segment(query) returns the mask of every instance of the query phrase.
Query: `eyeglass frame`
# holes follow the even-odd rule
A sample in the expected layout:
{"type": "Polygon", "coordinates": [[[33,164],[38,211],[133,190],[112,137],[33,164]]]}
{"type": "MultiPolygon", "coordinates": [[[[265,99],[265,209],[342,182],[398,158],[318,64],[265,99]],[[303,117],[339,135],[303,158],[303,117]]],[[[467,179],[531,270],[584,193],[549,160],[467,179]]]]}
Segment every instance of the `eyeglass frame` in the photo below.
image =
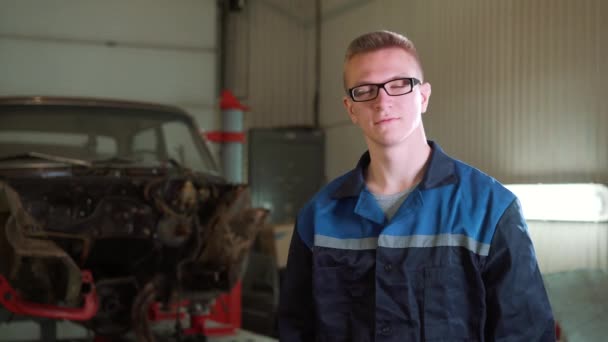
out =
{"type": "Polygon", "coordinates": [[[364,102],[371,101],[377,98],[380,92],[380,89],[384,89],[385,93],[390,96],[400,96],[408,94],[413,91],[415,86],[423,83],[419,79],[412,77],[404,77],[402,78],[396,78],[383,83],[369,83],[358,85],[354,87],[348,89],[348,94],[352,101],[357,102],[364,102]],[[399,80],[409,80],[411,87],[409,91],[401,94],[391,95],[385,87],[386,84],[393,82],[399,80]],[[377,86],[376,96],[372,98],[365,100],[356,100],[353,91],[358,88],[365,86],[377,86]]]}

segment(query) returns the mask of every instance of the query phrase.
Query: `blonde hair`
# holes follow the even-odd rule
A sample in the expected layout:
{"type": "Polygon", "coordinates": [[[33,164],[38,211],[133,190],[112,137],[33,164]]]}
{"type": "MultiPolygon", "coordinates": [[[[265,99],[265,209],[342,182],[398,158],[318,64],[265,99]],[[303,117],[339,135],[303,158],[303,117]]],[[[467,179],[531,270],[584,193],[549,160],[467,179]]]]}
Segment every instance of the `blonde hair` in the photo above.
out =
{"type": "MultiPolygon", "coordinates": [[[[344,64],[351,60],[354,56],[365,53],[393,47],[400,48],[413,57],[419,68],[421,78],[423,78],[423,69],[416,49],[412,41],[400,34],[391,31],[381,30],[382,31],[377,31],[366,33],[352,40],[347,49],[345,55],[344,64]]],[[[345,91],[347,90],[345,73],[343,77],[345,91]]]]}

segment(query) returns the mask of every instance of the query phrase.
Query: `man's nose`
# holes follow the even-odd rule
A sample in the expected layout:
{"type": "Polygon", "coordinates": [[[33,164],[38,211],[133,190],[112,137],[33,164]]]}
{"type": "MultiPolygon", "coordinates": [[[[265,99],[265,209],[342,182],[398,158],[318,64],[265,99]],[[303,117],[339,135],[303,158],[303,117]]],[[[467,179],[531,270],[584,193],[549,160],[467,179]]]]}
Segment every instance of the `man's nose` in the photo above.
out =
{"type": "Polygon", "coordinates": [[[393,96],[390,96],[387,91],[384,87],[382,87],[378,89],[378,94],[375,100],[378,103],[382,102],[391,101],[393,96]]]}
{"type": "Polygon", "coordinates": [[[393,104],[393,99],[388,95],[384,92],[382,92],[382,94],[379,93],[377,98],[374,101],[372,105],[375,111],[382,112],[388,111],[392,110],[393,104]]]}

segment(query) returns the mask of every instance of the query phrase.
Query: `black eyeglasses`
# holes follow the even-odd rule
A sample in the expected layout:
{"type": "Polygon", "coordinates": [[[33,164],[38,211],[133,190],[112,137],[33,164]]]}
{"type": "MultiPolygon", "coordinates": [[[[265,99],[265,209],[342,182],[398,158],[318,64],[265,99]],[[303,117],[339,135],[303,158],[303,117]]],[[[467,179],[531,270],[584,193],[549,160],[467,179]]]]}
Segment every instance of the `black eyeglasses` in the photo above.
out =
{"type": "Polygon", "coordinates": [[[348,93],[352,100],[356,102],[363,102],[372,100],[378,97],[380,87],[384,89],[387,94],[391,96],[398,96],[407,94],[413,91],[414,86],[419,84],[422,82],[415,78],[399,78],[384,83],[370,84],[364,84],[348,89],[348,93]]]}

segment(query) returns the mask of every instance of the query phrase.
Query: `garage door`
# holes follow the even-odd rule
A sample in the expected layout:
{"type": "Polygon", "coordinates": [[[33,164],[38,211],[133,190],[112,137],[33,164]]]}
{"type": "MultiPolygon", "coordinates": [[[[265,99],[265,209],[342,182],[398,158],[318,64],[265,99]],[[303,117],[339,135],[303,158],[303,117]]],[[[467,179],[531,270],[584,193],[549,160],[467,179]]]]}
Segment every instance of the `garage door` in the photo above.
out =
{"type": "Polygon", "coordinates": [[[140,0],[121,1],[117,0],[91,1],[47,0],[3,0],[0,18],[0,95],[48,95],[104,97],[157,102],[177,105],[189,111],[205,129],[216,129],[219,125],[216,111],[217,93],[217,4],[215,0],[182,0],[178,1],[140,0]]]}

